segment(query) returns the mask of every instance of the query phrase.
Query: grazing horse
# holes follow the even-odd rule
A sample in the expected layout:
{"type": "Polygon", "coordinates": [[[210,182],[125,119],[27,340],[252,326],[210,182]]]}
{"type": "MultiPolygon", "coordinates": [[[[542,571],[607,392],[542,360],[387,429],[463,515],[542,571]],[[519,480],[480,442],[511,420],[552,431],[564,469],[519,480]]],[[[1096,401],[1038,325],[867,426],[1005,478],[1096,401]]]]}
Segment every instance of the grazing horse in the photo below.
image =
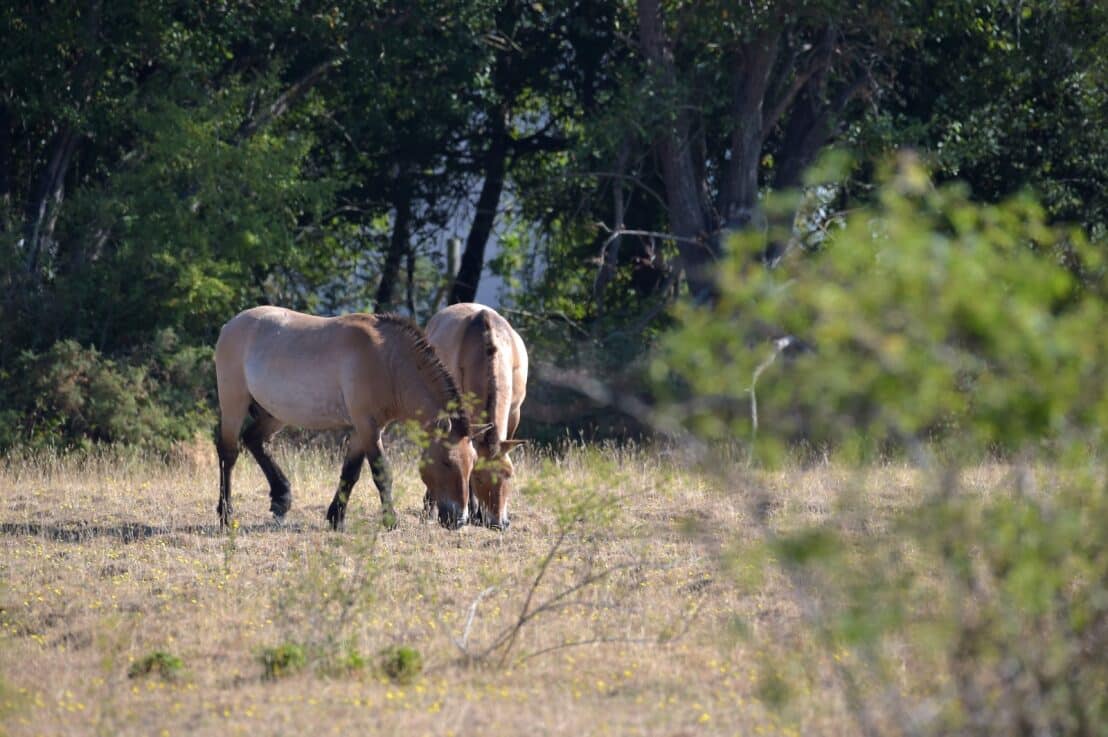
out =
{"type": "Polygon", "coordinates": [[[509,526],[508,502],[512,489],[513,464],[508,454],[513,447],[526,441],[513,439],[520,420],[520,408],[525,396],[528,365],[528,356],[522,339],[504,318],[491,308],[474,303],[460,303],[445,308],[432,317],[427,326],[428,340],[454,376],[464,395],[477,397],[478,409],[492,425],[487,431],[474,436],[474,444],[481,459],[472,474],[471,517],[499,529],[505,529],[509,526]]]}
{"type": "Polygon", "coordinates": [[[367,459],[380,496],[384,525],[394,527],[397,520],[392,498],[391,477],[383,455],[381,433],[391,421],[413,419],[421,423],[431,439],[421,461],[420,473],[429,497],[437,502],[440,522],[449,527],[461,526],[468,518],[468,480],[477,456],[470,440],[470,424],[455,383],[417,326],[396,315],[353,314],[330,318],[307,315],[271,305],[242,311],[223,326],[215,350],[220,417],[217,445],[221,474],[218,513],[222,526],[231,522],[231,473],[238,455],[240,437],[261,468],[270,486],[271,510],[279,523],[291,506],[290,483],[264,448],[264,443],[286,424],[311,429],[353,428],[337,491],[326,515],[333,529],[342,528],[349,496],[367,459]],[[243,430],[248,415],[253,421],[243,430]]]}

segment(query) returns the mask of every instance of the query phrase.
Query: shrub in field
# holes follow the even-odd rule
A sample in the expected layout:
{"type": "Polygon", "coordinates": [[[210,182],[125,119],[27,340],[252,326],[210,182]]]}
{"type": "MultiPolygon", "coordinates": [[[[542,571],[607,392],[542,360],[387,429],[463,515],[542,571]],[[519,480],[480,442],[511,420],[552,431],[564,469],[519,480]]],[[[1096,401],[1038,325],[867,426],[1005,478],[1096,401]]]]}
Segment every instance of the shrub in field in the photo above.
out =
{"type": "Polygon", "coordinates": [[[133,663],[128,670],[128,675],[131,679],[153,674],[165,680],[173,680],[177,678],[183,673],[184,665],[181,657],[162,651],[153,651],[133,663]]]}
{"type": "Polygon", "coordinates": [[[421,674],[423,666],[422,657],[419,651],[409,646],[393,646],[382,651],[380,655],[380,666],[382,671],[392,680],[398,683],[405,684],[412,682],[421,674]]]}
{"type": "Polygon", "coordinates": [[[368,664],[367,658],[363,654],[353,647],[349,647],[335,660],[334,669],[337,673],[348,673],[359,672],[365,670],[368,664]]]}
{"type": "Polygon", "coordinates": [[[871,204],[845,216],[813,253],[796,254],[776,270],[750,269],[750,243],[737,242],[720,271],[721,297],[717,305],[684,307],[681,328],[667,337],[653,365],[654,379],[673,388],[667,412],[705,439],[749,439],[755,459],[774,462],[798,438],[830,447],[844,459],[869,460],[890,452],[907,452],[923,473],[926,495],[883,528],[858,535],[863,480],[846,487],[838,509],[821,526],[783,533],[759,505],[756,484],[748,490],[752,517],[765,525],[765,544],[733,549],[724,562],[755,561],[786,575],[803,616],[787,650],[772,643],[758,691],[767,704],[781,709],[811,685],[812,662],[828,662],[863,734],[1068,735],[1108,733],[1108,501],[1103,465],[1089,453],[1100,444],[1108,414],[1108,334],[1103,331],[1105,262],[1080,233],[1046,225],[1041,209],[1027,196],[997,205],[976,205],[958,185],[934,187],[914,159],[904,157],[871,204]],[[998,451],[1013,462],[1013,473],[981,494],[963,484],[964,463],[998,451]],[[803,343],[805,349],[782,357],[764,338],[788,334],[803,343]]]}
{"type": "Polygon", "coordinates": [[[1097,433],[1108,419],[1108,335],[1099,328],[1105,315],[1103,250],[1091,247],[1080,233],[1046,225],[1042,209],[1028,196],[993,205],[976,204],[960,185],[933,186],[918,163],[906,156],[880,191],[874,204],[846,215],[813,253],[796,252],[776,269],[751,268],[752,250],[761,246],[758,238],[737,239],[719,270],[720,300],[713,306],[688,306],[680,312],[682,327],[667,336],[652,365],[652,376],[672,401],[670,410],[702,436],[751,438],[755,398],[762,458],[772,457],[782,442],[801,439],[864,455],[950,437],[960,449],[1016,449],[1077,433],[1097,433]],[[775,347],[765,338],[788,335],[804,347],[771,365],[775,347]]]}
{"type": "Polygon", "coordinates": [[[299,671],[306,665],[307,659],[304,648],[300,645],[295,643],[285,643],[276,646],[265,648],[259,656],[264,669],[263,678],[267,680],[274,680],[299,671]]]}
{"type": "Polygon", "coordinates": [[[1050,491],[1038,491],[1011,482],[996,487],[987,497],[964,490],[950,477],[941,493],[895,518],[885,532],[870,531],[859,541],[843,530],[844,515],[825,527],[801,530],[773,539],[767,552],[796,584],[796,596],[818,615],[800,622],[790,641],[808,644],[779,654],[763,671],[763,681],[775,685],[762,695],[779,708],[803,686],[780,675],[785,672],[803,672],[825,650],[834,655],[839,680],[861,725],[885,725],[873,734],[1052,735],[1104,734],[1108,719],[1108,662],[1103,655],[1108,649],[1108,490],[1102,480],[1082,476],[1055,479],[1050,491]]]}
{"type": "Polygon", "coordinates": [[[189,439],[214,423],[212,390],[214,386],[210,349],[181,346],[172,330],[159,332],[147,350],[126,360],[113,359],[70,340],[60,341],[42,353],[25,352],[19,359],[9,385],[15,389],[0,400],[0,449],[18,445],[86,448],[96,443],[119,443],[164,452],[176,441],[189,439]]]}

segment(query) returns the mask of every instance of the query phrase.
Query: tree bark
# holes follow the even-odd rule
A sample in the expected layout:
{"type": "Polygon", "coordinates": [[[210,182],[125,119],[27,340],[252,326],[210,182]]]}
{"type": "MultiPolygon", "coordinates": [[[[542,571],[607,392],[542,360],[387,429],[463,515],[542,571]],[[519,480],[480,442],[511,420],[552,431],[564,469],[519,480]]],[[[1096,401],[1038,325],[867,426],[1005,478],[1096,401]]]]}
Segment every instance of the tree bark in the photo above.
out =
{"type": "Polygon", "coordinates": [[[736,57],[734,66],[736,84],[733,102],[734,122],[730,150],[731,154],[719,208],[728,227],[733,228],[747,227],[757,220],[758,177],[762,153],[764,106],[770,78],[776,59],[780,33],[775,27],[768,27],[743,48],[741,53],[736,57]]]}
{"type": "MultiPolygon", "coordinates": [[[[12,160],[11,115],[7,106],[0,100],[0,206],[6,218],[9,214],[7,210],[11,200],[11,190],[12,186],[11,171],[12,160]]],[[[0,222],[0,227],[7,228],[7,222],[0,222]]]]}
{"type": "MultiPolygon", "coordinates": [[[[40,268],[44,246],[52,240],[63,200],[65,181],[75,151],[83,135],[68,121],[52,137],[46,148],[48,163],[39,176],[34,188],[26,200],[24,212],[24,270],[34,286],[38,284],[37,272],[40,268]]],[[[84,46],[72,76],[71,89],[76,92],[75,103],[78,109],[93,99],[93,84],[100,66],[98,52],[103,0],[90,0],[83,16],[84,46]]]]}
{"type": "MultiPolygon", "coordinates": [[[[691,157],[692,145],[688,115],[684,106],[677,103],[671,124],[657,137],[656,146],[662,170],[671,227],[675,235],[687,241],[680,242],[681,260],[689,287],[696,300],[713,300],[716,294],[714,267],[718,254],[716,248],[706,237],[713,229],[706,205],[701,196],[701,185],[696,176],[696,167],[691,157]]],[[[649,65],[666,95],[677,95],[679,89],[673,56],[663,29],[659,0],[638,0],[639,30],[641,44],[649,65]]]]}
{"type": "MultiPolygon", "coordinates": [[[[593,286],[593,293],[598,315],[604,315],[604,293],[607,286],[614,277],[618,266],[621,237],[617,236],[607,241],[600,255],[600,265],[593,286]]],[[[616,232],[623,230],[626,205],[624,197],[623,177],[631,152],[631,139],[625,139],[619,151],[615,168],[616,176],[612,178],[613,212],[613,226],[616,232]]]]}
{"type": "Polygon", "coordinates": [[[798,186],[801,182],[804,171],[812,164],[819,152],[830,140],[835,133],[834,122],[853,98],[863,90],[868,79],[866,73],[861,73],[848,85],[841,90],[830,100],[822,101],[823,74],[813,76],[801,91],[787,125],[782,150],[782,159],[773,183],[778,189],[798,186]]]}
{"type": "Polygon", "coordinates": [[[449,299],[450,304],[474,301],[484,264],[485,249],[493,227],[504,185],[509,146],[505,109],[498,109],[491,122],[492,127],[490,144],[484,160],[485,178],[477,203],[476,212],[466,242],[459,271],[455,278],[449,299]]]}
{"type": "Polygon", "coordinates": [[[64,194],[65,178],[79,138],[77,133],[68,123],[54,135],[48,147],[49,155],[48,164],[41,173],[33,193],[27,203],[24,222],[25,273],[33,276],[39,268],[41,253],[45,244],[52,239],[64,194]]]}
{"type": "Polygon", "coordinates": [[[410,183],[405,176],[398,181],[394,203],[395,215],[392,233],[375,301],[375,312],[387,312],[395,307],[395,296],[401,263],[410,246],[410,235],[412,215],[412,199],[410,183]]]}

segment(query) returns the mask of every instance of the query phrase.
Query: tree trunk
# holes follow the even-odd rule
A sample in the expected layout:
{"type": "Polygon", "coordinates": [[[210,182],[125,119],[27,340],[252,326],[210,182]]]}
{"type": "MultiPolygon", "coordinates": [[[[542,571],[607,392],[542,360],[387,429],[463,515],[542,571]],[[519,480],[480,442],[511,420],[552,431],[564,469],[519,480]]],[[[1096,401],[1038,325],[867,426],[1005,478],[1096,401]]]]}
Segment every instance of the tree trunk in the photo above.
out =
{"type": "MultiPolygon", "coordinates": [[[[598,315],[603,315],[605,306],[604,293],[607,286],[614,277],[618,266],[621,236],[616,235],[606,241],[606,245],[602,250],[600,257],[601,262],[593,286],[593,293],[598,315]]],[[[617,233],[623,229],[626,205],[622,178],[631,155],[631,139],[625,138],[618,154],[615,169],[616,176],[612,180],[613,210],[613,227],[617,233]]]]}
{"type": "Polygon", "coordinates": [[[762,153],[764,105],[771,74],[777,55],[779,32],[774,28],[767,28],[743,48],[742,52],[735,58],[734,69],[736,81],[733,103],[734,121],[730,151],[731,155],[727,170],[719,208],[728,228],[734,229],[760,225],[757,204],[759,186],[758,177],[762,153]]]}
{"type": "Polygon", "coordinates": [[[484,252],[494,224],[504,184],[509,144],[506,123],[506,111],[502,109],[497,111],[492,121],[491,141],[485,157],[485,179],[477,203],[475,216],[468,235],[459,271],[455,278],[448,303],[471,302],[475,299],[484,263],[484,252]]]}
{"type": "MultiPolygon", "coordinates": [[[[662,170],[671,227],[674,234],[683,239],[679,244],[682,264],[690,290],[696,300],[714,300],[716,293],[714,268],[718,255],[715,245],[707,237],[713,229],[696,175],[696,167],[691,157],[692,145],[688,115],[685,106],[678,104],[672,124],[657,137],[656,146],[662,170]]],[[[676,94],[679,89],[673,56],[663,29],[659,0],[638,0],[639,34],[645,56],[658,81],[667,93],[676,94]]]]}
{"type": "Polygon", "coordinates": [[[804,171],[812,164],[820,151],[836,133],[835,126],[836,119],[846,107],[865,87],[868,77],[863,72],[850,84],[839,91],[832,99],[824,101],[821,88],[824,84],[823,75],[815,75],[801,91],[787,126],[782,147],[782,157],[774,183],[777,188],[797,187],[801,182],[804,171]]]}
{"type": "Polygon", "coordinates": [[[48,148],[50,152],[48,164],[42,172],[33,194],[28,200],[25,213],[24,228],[24,246],[25,256],[24,271],[33,278],[40,266],[41,253],[45,244],[52,239],[64,194],[65,178],[79,139],[78,133],[70,126],[66,124],[51,140],[48,148]]]}
{"type": "Polygon", "coordinates": [[[12,159],[11,116],[8,107],[0,100],[0,211],[4,214],[5,220],[0,222],[0,228],[7,229],[8,225],[6,220],[10,213],[8,209],[11,202],[11,189],[12,185],[11,172],[12,159]]]}
{"type": "MultiPolygon", "coordinates": [[[[51,139],[46,149],[48,160],[25,204],[24,219],[24,270],[33,286],[37,285],[44,247],[52,240],[64,196],[65,181],[73,156],[82,135],[71,123],[64,123],[51,139]]],[[[75,101],[78,108],[92,102],[96,76],[100,68],[99,56],[96,51],[100,45],[99,37],[103,4],[102,0],[90,0],[84,18],[83,29],[85,46],[81,52],[72,76],[70,88],[76,96],[75,101]]]]}
{"type": "Polygon", "coordinates": [[[395,295],[401,264],[410,246],[411,212],[412,198],[410,184],[406,178],[401,178],[398,182],[394,201],[395,217],[389,247],[383,267],[375,302],[375,312],[387,312],[395,307],[395,295]]]}

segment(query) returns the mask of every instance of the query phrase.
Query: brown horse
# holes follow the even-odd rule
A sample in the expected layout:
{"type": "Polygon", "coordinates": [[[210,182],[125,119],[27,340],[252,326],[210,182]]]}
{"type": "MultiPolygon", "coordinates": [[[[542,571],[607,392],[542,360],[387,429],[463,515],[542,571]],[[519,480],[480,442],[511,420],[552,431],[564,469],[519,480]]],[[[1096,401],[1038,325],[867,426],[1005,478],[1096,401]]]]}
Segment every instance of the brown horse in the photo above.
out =
{"type": "Polygon", "coordinates": [[[270,305],[242,311],[223,326],[216,345],[215,358],[221,418],[217,440],[221,474],[220,497],[217,510],[222,526],[228,524],[232,516],[231,475],[241,440],[257,461],[270,485],[271,510],[279,523],[291,506],[290,483],[264,448],[264,443],[286,424],[311,429],[353,428],[338,487],[326,516],[334,530],[342,528],[350,493],[367,458],[379,493],[385,525],[393,528],[397,520],[392,498],[390,473],[384,459],[381,435],[387,425],[396,420],[419,420],[431,439],[422,458],[420,472],[430,498],[437,502],[440,523],[453,528],[465,523],[468,515],[468,482],[476,457],[470,438],[470,424],[453,379],[417,327],[399,316],[359,314],[330,318],[311,316],[270,305]],[[249,416],[253,421],[242,429],[249,416]]]}
{"type": "Polygon", "coordinates": [[[505,529],[509,526],[508,502],[512,489],[513,464],[508,454],[513,447],[526,441],[513,439],[520,420],[520,407],[525,397],[528,366],[528,356],[522,339],[504,318],[491,308],[474,303],[462,303],[447,307],[432,317],[427,327],[428,340],[456,379],[464,395],[476,396],[479,410],[492,425],[487,431],[473,436],[478,455],[482,460],[472,474],[471,516],[495,528],[505,529]]]}

